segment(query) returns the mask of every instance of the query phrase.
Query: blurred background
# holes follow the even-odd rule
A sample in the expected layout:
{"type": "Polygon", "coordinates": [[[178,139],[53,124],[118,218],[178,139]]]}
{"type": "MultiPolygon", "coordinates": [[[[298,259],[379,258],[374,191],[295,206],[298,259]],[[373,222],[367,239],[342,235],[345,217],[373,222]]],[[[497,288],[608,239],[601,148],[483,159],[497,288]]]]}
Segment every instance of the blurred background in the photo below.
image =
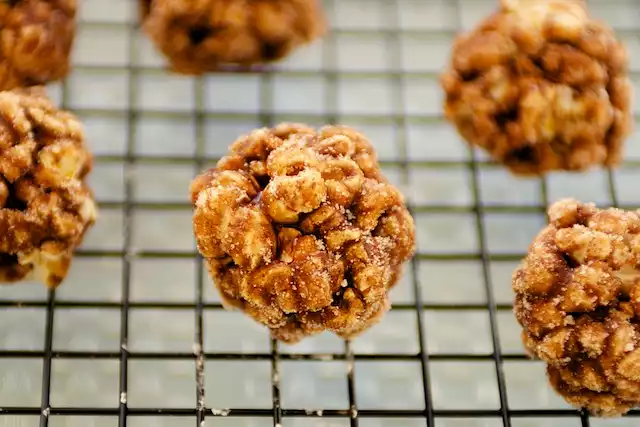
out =
{"type": "MultiPolygon", "coordinates": [[[[580,427],[637,427],[638,411],[621,420],[591,420],[566,405],[547,385],[542,364],[525,359],[511,305],[510,275],[543,222],[546,203],[566,195],[601,204],[638,207],[637,181],[640,177],[640,136],[637,132],[628,140],[626,163],[614,173],[598,170],[579,175],[556,173],[544,179],[518,180],[470,149],[442,119],[438,73],[445,64],[455,32],[469,28],[496,7],[496,0],[324,0],[331,30],[326,38],[298,51],[267,73],[217,74],[195,79],[165,72],[162,59],[135,26],[137,6],[133,0],[81,0],[81,15],[73,58],[75,69],[65,83],[51,86],[51,97],[82,118],[97,163],[90,180],[100,204],[100,217],[76,257],[69,278],[54,294],[35,283],[0,288],[0,427],[34,426],[69,427],[180,427],[200,424],[225,427],[330,427],[347,426],[376,427],[580,427]],[[265,330],[238,312],[225,312],[195,252],[186,188],[197,172],[214,164],[236,137],[250,129],[283,121],[298,121],[317,126],[339,122],[366,132],[376,147],[386,175],[405,192],[418,226],[419,251],[392,295],[394,307],[381,323],[348,345],[329,333],[292,346],[273,343],[265,330]]],[[[629,48],[635,86],[640,82],[640,3],[634,0],[591,0],[590,10],[613,26],[629,48]]]]}

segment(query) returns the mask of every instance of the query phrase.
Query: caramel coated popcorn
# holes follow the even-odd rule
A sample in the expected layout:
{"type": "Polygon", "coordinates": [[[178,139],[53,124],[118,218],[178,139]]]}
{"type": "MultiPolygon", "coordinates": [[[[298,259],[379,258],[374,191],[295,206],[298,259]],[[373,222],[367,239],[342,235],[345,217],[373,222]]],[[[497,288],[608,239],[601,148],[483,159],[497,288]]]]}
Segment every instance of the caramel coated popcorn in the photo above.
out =
{"type": "Polygon", "coordinates": [[[532,355],[546,362],[548,375],[552,385],[570,404],[587,409],[597,416],[618,416],[640,404],[640,211],[629,212],[613,208],[601,210],[592,205],[567,198],[554,204],[548,209],[549,225],[536,236],[526,257],[513,275],[513,288],[516,294],[515,314],[523,329],[523,341],[526,348],[532,355]]]}
{"type": "Polygon", "coordinates": [[[41,85],[64,78],[68,74],[70,65],[70,53],[73,45],[75,34],[77,0],[0,0],[0,90],[9,90],[14,88],[41,85]]]}
{"type": "Polygon", "coordinates": [[[139,0],[141,17],[145,31],[169,61],[173,70],[180,73],[197,75],[206,72],[215,71],[226,66],[247,66],[271,62],[282,59],[298,46],[308,43],[324,34],[325,28],[325,19],[318,0],[203,0],[199,1],[185,0],[139,0]]]}
{"type": "Polygon", "coordinates": [[[270,328],[276,338],[291,343],[328,329],[345,338],[353,337],[371,326],[382,317],[389,307],[388,291],[398,282],[404,263],[413,255],[415,243],[414,222],[405,206],[403,196],[381,175],[373,147],[364,135],[346,127],[328,126],[317,131],[302,125],[282,124],[272,129],[258,129],[231,144],[230,153],[219,161],[218,166],[199,175],[191,184],[191,198],[195,208],[193,225],[198,248],[226,305],[241,309],[254,319],[270,328]]]}
{"type": "Polygon", "coordinates": [[[68,271],[74,248],[80,244],[85,233],[95,220],[96,211],[91,192],[84,181],[92,166],[92,157],[85,147],[83,129],[78,119],[68,112],[57,110],[46,96],[43,88],[36,87],[27,90],[19,89],[11,91],[0,92],[0,283],[9,283],[24,280],[38,280],[50,287],[55,287],[63,281],[68,271]]]}
{"type": "Polygon", "coordinates": [[[555,170],[582,171],[597,165],[616,166],[622,158],[624,141],[632,129],[632,87],[627,76],[627,52],[609,27],[590,18],[584,2],[577,0],[502,0],[502,7],[469,33],[456,38],[449,69],[442,75],[442,85],[446,93],[445,114],[468,143],[482,148],[516,175],[536,175],[555,170]]]}

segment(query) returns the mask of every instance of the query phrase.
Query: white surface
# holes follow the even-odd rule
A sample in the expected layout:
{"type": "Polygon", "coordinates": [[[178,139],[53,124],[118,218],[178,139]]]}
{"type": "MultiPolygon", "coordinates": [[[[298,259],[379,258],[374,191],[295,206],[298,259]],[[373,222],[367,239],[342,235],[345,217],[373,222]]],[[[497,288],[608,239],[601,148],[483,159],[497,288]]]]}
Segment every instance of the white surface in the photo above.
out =
{"type": "MultiPolygon", "coordinates": [[[[260,125],[260,111],[274,112],[274,121],[293,120],[323,126],[327,115],[339,115],[342,123],[358,127],[371,137],[383,162],[408,158],[431,163],[411,169],[405,177],[398,165],[386,164],[384,169],[415,206],[420,251],[426,254],[473,254],[479,251],[469,168],[463,164],[440,167],[432,162],[468,162],[470,153],[453,130],[439,119],[441,95],[435,75],[446,61],[455,28],[473,26],[496,2],[487,0],[454,0],[330,0],[333,35],[304,49],[282,62],[270,81],[253,74],[208,76],[201,82],[157,69],[163,61],[145,37],[135,33],[134,65],[143,68],[133,76],[133,104],[129,106],[129,26],[135,16],[133,0],[84,0],[74,58],[75,68],[67,83],[66,102],[84,121],[92,150],[98,155],[116,157],[98,162],[90,180],[100,202],[108,203],[82,249],[122,251],[125,186],[123,157],[129,147],[140,159],[130,170],[133,181],[132,203],[182,203],[175,209],[136,208],[132,214],[130,302],[194,303],[196,285],[194,259],[138,258],[135,251],[194,252],[186,187],[196,171],[194,163],[172,161],[167,157],[221,156],[236,136],[260,125]],[[200,123],[193,115],[201,88],[204,118],[200,123]],[[429,206],[456,206],[459,213],[427,212],[429,206]],[[274,94],[270,102],[260,96],[262,85],[271,82],[274,94]],[[127,108],[137,110],[132,131],[128,132],[127,108]],[[321,69],[338,72],[334,81],[317,72],[321,69]],[[197,134],[205,136],[197,149],[197,134]],[[405,113],[404,127],[397,126],[405,113]],[[409,31],[392,36],[397,29],[409,31]]],[[[50,404],[67,407],[117,407],[119,400],[119,359],[53,359],[50,404]]],[[[416,361],[355,361],[356,405],[361,409],[424,409],[420,363],[416,361]]],[[[488,359],[480,361],[430,361],[429,366],[434,409],[500,409],[495,365],[488,359]]],[[[348,409],[347,362],[283,361],[279,363],[282,407],[296,409],[348,409]]],[[[195,407],[195,368],[193,360],[129,360],[128,407],[195,407]]],[[[271,367],[266,360],[246,362],[209,360],[205,363],[206,403],[209,408],[271,408],[271,367]]],[[[488,310],[425,310],[422,314],[428,354],[490,354],[493,350],[488,310]]],[[[120,310],[116,309],[56,308],[54,318],[53,345],[54,351],[120,351],[120,310]]],[[[483,304],[487,301],[480,261],[473,259],[453,261],[419,260],[416,279],[426,304],[483,304]]],[[[195,315],[192,309],[130,309],[128,349],[132,352],[191,352],[194,338],[195,315]]],[[[57,292],[58,301],[122,301],[123,263],[118,257],[81,256],[75,259],[69,278],[57,292]]],[[[206,309],[204,315],[204,348],[205,352],[269,353],[270,345],[266,331],[239,313],[206,309]]],[[[541,363],[508,360],[503,366],[511,409],[568,408],[546,383],[541,363]]],[[[356,354],[390,353],[417,354],[419,348],[416,312],[398,309],[351,345],[356,354]]],[[[541,214],[533,211],[526,213],[488,212],[484,219],[487,247],[492,254],[521,254],[544,220],[541,214]]],[[[40,358],[0,360],[0,406],[40,407],[42,368],[40,358]]],[[[540,181],[515,179],[499,167],[481,166],[479,185],[483,201],[492,206],[532,207],[541,204],[540,181]]],[[[44,350],[46,309],[16,307],[0,309],[0,350],[44,350]]],[[[632,69],[640,73],[639,7],[633,0],[591,1],[593,11],[607,19],[630,45],[632,69]]],[[[547,181],[549,199],[570,195],[605,204],[611,203],[606,172],[596,171],[581,175],[553,174],[547,181]]],[[[510,276],[517,261],[490,261],[491,286],[498,304],[511,303],[510,276]]],[[[281,353],[343,353],[344,343],[327,333],[293,346],[279,345],[281,353]]],[[[522,354],[518,327],[509,310],[500,310],[497,319],[503,353],[522,354]]],[[[638,167],[626,166],[613,174],[620,203],[637,204],[638,167]]],[[[117,417],[50,416],[50,427],[116,427],[117,417]]],[[[46,291],[39,285],[0,286],[0,300],[46,302],[46,291]]],[[[194,426],[194,417],[130,417],[128,426],[194,426]]],[[[578,418],[512,419],[513,427],[579,427],[578,418]]],[[[271,427],[271,418],[210,418],[206,424],[225,427],[271,427]]],[[[502,425],[500,418],[465,419],[437,418],[437,427],[496,427],[502,425]]],[[[424,427],[424,419],[361,418],[360,427],[424,427]]],[[[348,427],[349,420],[284,418],[283,427],[348,427]]],[[[395,303],[414,304],[410,270],[392,294],[395,303]]],[[[38,426],[38,416],[0,416],[0,427],[38,426]]],[[[640,126],[627,145],[628,159],[640,160],[640,126]]],[[[629,427],[639,422],[632,418],[615,421],[592,420],[592,427],[629,427]]],[[[205,278],[205,302],[220,301],[212,285],[205,278]]],[[[63,100],[62,85],[52,85],[52,97],[63,100]]]]}

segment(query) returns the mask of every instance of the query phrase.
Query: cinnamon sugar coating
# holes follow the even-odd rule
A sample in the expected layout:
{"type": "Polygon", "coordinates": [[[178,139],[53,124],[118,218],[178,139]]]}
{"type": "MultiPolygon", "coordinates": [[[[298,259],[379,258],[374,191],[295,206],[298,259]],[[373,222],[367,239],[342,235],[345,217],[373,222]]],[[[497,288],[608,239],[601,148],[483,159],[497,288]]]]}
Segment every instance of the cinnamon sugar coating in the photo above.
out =
{"type": "Polygon", "coordinates": [[[446,95],[444,114],[469,144],[480,147],[516,175],[538,175],[555,170],[582,171],[600,165],[615,167],[622,159],[624,142],[632,129],[632,86],[627,76],[628,62],[626,49],[616,38],[612,29],[590,17],[585,3],[579,0],[502,0],[501,9],[489,16],[472,31],[457,38],[454,44],[451,61],[441,80],[446,95]]]}
{"type": "Polygon", "coordinates": [[[80,244],[85,233],[95,220],[96,210],[91,192],[84,181],[92,166],[92,157],[84,145],[84,131],[78,119],[70,113],[56,109],[40,86],[35,88],[0,92],[0,283],[11,283],[23,280],[38,280],[50,287],[55,287],[63,281],[69,268],[74,248],[80,244]]]}
{"type": "Polygon", "coordinates": [[[317,131],[302,125],[284,123],[272,129],[262,128],[240,137],[231,145],[229,154],[220,160],[216,167],[201,174],[191,184],[191,199],[194,205],[193,225],[198,248],[225,303],[238,308],[270,329],[275,338],[291,343],[328,329],[345,338],[353,337],[371,326],[381,318],[390,306],[388,292],[398,281],[404,264],[414,254],[415,240],[414,222],[405,206],[403,196],[381,175],[373,147],[364,135],[346,127],[328,126],[317,131]]]}
{"type": "Polygon", "coordinates": [[[282,0],[275,2],[271,0],[139,0],[141,18],[145,32],[167,58],[173,71],[185,74],[195,75],[218,70],[226,66],[247,66],[272,62],[286,57],[292,50],[322,36],[325,30],[325,20],[319,0],[282,0]]]}
{"type": "Polygon", "coordinates": [[[538,234],[531,245],[528,254],[514,274],[512,283],[516,296],[514,312],[523,329],[523,342],[530,355],[545,360],[551,385],[571,404],[588,409],[593,414],[599,416],[620,416],[635,406],[640,406],[640,211],[626,211],[611,208],[605,210],[571,199],[565,199],[552,204],[548,211],[549,225],[538,234]]]}
{"type": "Polygon", "coordinates": [[[0,0],[0,90],[9,90],[14,88],[41,85],[62,79],[68,74],[70,66],[70,54],[75,37],[77,0],[0,0]]]}

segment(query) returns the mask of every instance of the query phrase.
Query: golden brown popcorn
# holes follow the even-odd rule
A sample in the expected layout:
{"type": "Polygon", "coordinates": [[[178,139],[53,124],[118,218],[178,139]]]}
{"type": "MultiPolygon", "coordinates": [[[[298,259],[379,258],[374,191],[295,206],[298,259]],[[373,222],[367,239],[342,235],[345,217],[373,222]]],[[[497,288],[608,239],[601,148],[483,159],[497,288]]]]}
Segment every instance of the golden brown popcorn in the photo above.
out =
{"type": "Polygon", "coordinates": [[[381,175],[373,147],[364,135],[346,127],[328,126],[317,131],[303,125],[283,124],[271,129],[261,128],[241,137],[231,145],[229,154],[220,160],[216,168],[204,172],[193,181],[190,190],[194,209],[193,226],[198,248],[225,303],[241,309],[254,319],[270,328],[274,337],[289,343],[297,342],[306,336],[329,330],[345,338],[353,337],[371,326],[385,314],[389,307],[388,291],[398,282],[404,264],[414,254],[415,240],[414,222],[405,206],[403,196],[381,175]]]}
{"type": "Polygon", "coordinates": [[[322,36],[325,31],[325,18],[318,0],[198,0],[139,0],[142,24],[146,33],[168,60],[174,72],[196,75],[232,66],[241,67],[272,62],[283,58],[296,48],[322,36]]]}
{"type": "Polygon", "coordinates": [[[444,109],[445,115],[469,144],[480,147],[516,175],[536,175],[555,170],[582,171],[598,165],[616,166],[622,158],[624,141],[632,129],[632,87],[627,76],[627,52],[610,28],[589,16],[585,3],[579,0],[502,0],[502,8],[484,20],[470,33],[459,36],[454,44],[451,61],[441,80],[446,96],[444,109]]]}
{"type": "Polygon", "coordinates": [[[9,90],[14,88],[41,85],[64,78],[68,74],[70,65],[70,54],[75,36],[77,0],[0,0],[0,90],[9,90]]]}
{"type": "Polygon", "coordinates": [[[95,222],[96,210],[91,192],[85,183],[85,178],[92,168],[92,157],[84,145],[84,131],[78,119],[70,113],[56,109],[40,86],[35,88],[0,92],[0,283],[10,283],[22,280],[37,280],[53,288],[60,284],[66,276],[74,250],[81,242],[86,231],[95,222]]]}
{"type": "Polygon", "coordinates": [[[523,343],[530,354],[546,362],[548,375],[552,385],[570,404],[588,409],[592,414],[599,416],[620,416],[635,406],[640,406],[640,211],[629,212],[612,208],[604,210],[572,199],[565,199],[552,204],[548,211],[549,225],[537,235],[530,247],[529,252],[513,276],[513,288],[516,294],[515,316],[523,328],[523,343]]]}

